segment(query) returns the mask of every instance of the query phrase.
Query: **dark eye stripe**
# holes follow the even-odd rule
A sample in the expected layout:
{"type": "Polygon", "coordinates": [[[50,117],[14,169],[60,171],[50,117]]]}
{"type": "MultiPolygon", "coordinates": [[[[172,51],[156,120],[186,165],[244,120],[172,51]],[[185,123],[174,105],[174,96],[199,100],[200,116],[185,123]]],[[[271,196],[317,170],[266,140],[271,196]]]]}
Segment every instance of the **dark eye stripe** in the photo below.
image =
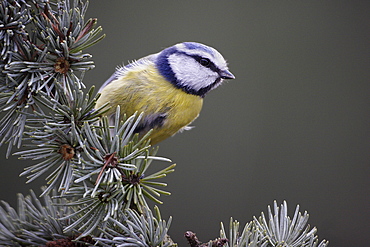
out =
{"type": "Polygon", "coordinates": [[[204,66],[212,70],[213,71],[218,73],[219,70],[214,63],[207,58],[202,57],[197,55],[191,55],[192,59],[193,58],[203,66],[204,66]],[[207,65],[203,65],[203,60],[207,60],[210,62],[207,65]]]}

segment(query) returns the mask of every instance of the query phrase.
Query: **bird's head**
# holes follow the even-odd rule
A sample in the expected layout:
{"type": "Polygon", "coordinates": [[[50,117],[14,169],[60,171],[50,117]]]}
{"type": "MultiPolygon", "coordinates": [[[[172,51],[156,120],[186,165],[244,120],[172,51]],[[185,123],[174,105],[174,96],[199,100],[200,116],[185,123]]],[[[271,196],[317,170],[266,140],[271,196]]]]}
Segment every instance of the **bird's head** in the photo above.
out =
{"type": "Polygon", "coordinates": [[[194,42],[184,42],[165,49],[159,53],[156,61],[156,65],[160,73],[175,86],[183,90],[188,93],[204,97],[206,93],[220,85],[224,79],[234,79],[234,76],[228,69],[226,61],[220,53],[215,49],[206,45],[194,42]]]}

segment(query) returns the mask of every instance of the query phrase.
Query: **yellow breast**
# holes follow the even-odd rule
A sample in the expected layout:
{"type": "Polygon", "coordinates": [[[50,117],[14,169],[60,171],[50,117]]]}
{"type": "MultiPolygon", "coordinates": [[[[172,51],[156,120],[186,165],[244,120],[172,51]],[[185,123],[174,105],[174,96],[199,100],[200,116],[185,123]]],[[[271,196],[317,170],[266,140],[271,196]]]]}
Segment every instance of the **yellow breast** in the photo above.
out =
{"type": "Polygon", "coordinates": [[[165,116],[163,123],[159,126],[155,126],[151,135],[152,144],[157,143],[173,135],[181,129],[196,119],[199,114],[202,107],[203,99],[198,96],[189,94],[180,89],[176,88],[162,76],[158,72],[154,65],[138,66],[129,71],[125,72],[121,77],[107,85],[101,92],[101,96],[97,102],[96,109],[107,102],[112,108],[105,114],[110,115],[115,113],[116,106],[120,105],[122,115],[126,113],[129,116],[137,112],[139,113],[144,112],[142,123],[145,124],[145,121],[150,121],[152,117],[161,114],[165,116]]]}

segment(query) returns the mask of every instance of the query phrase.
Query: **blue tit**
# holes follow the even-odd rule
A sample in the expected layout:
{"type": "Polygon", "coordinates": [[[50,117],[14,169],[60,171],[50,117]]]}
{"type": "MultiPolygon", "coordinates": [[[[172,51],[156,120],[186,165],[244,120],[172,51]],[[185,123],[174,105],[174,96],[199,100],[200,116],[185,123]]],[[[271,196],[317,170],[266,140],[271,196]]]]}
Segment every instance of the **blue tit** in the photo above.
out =
{"type": "Polygon", "coordinates": [[[114,120],[116,108],[119,104],[122,114],[129,116],[136,112],[144,114],[135,131],[142,135],[153,129],[150,135],[151,144],[155,144],[167,138],[184,129],[198,117],[202,107],[203,99],[208,92],[217,87],[226,79],[235,79],[234,75],[229,71],[226,61],[218,51],[211,47],[195,42],[183,42],[165,49],[158,53],[147,56],[118,69],[102,86],[99,91],[101,95],[96,104],[96,109],[108,102],[111,107],[106,114],[110,120],[114,120]]]}

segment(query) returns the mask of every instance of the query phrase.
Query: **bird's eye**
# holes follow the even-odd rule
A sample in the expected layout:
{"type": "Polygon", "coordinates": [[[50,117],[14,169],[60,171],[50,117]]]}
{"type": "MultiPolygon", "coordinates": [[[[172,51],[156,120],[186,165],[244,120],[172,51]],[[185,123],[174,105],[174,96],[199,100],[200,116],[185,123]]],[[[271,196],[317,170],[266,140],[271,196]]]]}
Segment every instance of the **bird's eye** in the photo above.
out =
{"type": "Polygon", "coordinates": [[[205,67],[209,67],[211,62],[210,61],[209,59],[205,58],[201,58],[199,61],[200,64],[205,67]]]}

